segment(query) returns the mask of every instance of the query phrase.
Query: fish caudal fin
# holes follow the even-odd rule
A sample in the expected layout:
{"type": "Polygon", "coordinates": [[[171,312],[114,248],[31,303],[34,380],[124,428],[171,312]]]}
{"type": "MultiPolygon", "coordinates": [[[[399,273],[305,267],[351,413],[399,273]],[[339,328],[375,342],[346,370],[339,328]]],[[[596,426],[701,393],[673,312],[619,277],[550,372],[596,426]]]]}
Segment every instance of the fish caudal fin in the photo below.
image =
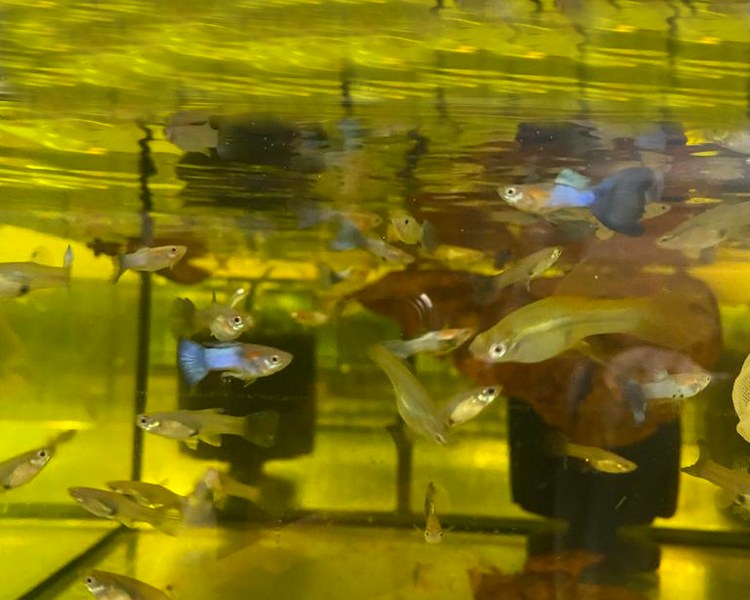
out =
{"type": "Polygon", "coordinates": [[[349,250],[357,248],[362,248],[366,246],[366,239],[359,229],[353,224],[348,221],[343,221],[336,237],[331,243],[332,249],[339,251],[349,250]]]}
{"type": "Polygon", "coordinates": [[[699,452],[699,456],[696,462],[692,465],[682,468],[681,471],[687,474],[697,477],[702,477],[705,465],[710,459],[706,448],[706,444],[704,440],[698,440],[699,452]]]}
{"type": "Polygon", "coordinates": [[[158,515],[152,524],[156,529],[165,534],[171,536],[176,536],[179,528],[182,522],[182,513],[180,509],[169,507],[171,508],[160,508],[154,509],[158,515]]]}
{"type": "Polygon", "coordinates": [[[113,285],[117,283],[122,275],[127,269],[125,265],[124,256],[122,255],[119,255],[112,257],[112,260],[114,269],[112,281],[113,285]]]}
{"type": "Polygon", "coordinates": [[[632,167],[621,171],[603,181],[593,188],[595,198],[590,210],[600,222],[608,228],[626,235],[636,237],[642,235],[645,227],[638,221],[643,217],[646,202],[653,194],[652,190],[657,184],[654,171],[646,167],[632,167]]]}
{"type": "Polygon", "coordinates": [[[380,345],[387,349],[396,356],[403,359],[407,358],[412,355],[409,348],[409,344],[401,340],[388,340],[380,342],[380,345]]]}
{"type": "Polygon", "coordinates": [[[171,331],[175,338],[179,339],[185,337],[189,337],[193,332],[193,325],[196,308],[194,304],[188,299],[184,298],[177,298],[173,301],[170,313],[169,322],[171,331]]]}
{"type": "Polygon", "coordinates": [[[275,411],[264,411],[248,415],[245,419],[245,427],[243,435],[244,439],[260,447],[269,448],[275,445],[279,418],[279,413],[275,411]]]}
{"type": "Polygon", "coordinates": [[[433,225],[429,221],[425,220],[422,224],[422,236],[420,242],[423,249],[430,254],[434,253],[438,246],[438,242],[437,233],[433,225]]]}
{"type": "Polygon", "coordinates": [[[205,354],[205,348],[199,344],[186,339],[180,339],[178,346],[178,360],[181,370],[186,381],[191,387],[197,384],[206,377],[209,371],[206,361],[205,354]]]}

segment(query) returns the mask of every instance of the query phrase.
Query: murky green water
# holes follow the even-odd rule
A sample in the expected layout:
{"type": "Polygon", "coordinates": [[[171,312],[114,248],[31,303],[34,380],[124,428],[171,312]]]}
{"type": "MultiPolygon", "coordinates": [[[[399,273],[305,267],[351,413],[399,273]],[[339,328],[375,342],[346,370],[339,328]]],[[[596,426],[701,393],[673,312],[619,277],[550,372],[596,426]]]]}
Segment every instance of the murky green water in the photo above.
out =
{"type": "MultiPolygon", "coordinates": [[[[181,600],[220,598],[520,598],[520,592],[556,588],[558,597],[741,598],[749,539],[744,492],[726,499],[717,485],[679,471],[695,462],[702,439],[716,462],[747,478],[748,443],[738,433],[731,388],[750,349],[748,261],[742,206],[750,189],[746,132],[750,99],[750,2],[667,1],[261,2],[8,2],[0,6],[0,260],[60,266],[68,244],[74,255],[69,285],[43,289],[0,264],[0,283],[16,290],[0,300],[0,461],[43,446],[62,432],[75,430],[32,481],[4,493],[0,537],[9,557],[0,563],[1,598],[88,598],[84,577],[93,568],[139,578],[181,600]],[[602,298],[624,303],[616,327],[566,344],[543,362],[488,362],[464,345],[447,355],[418,354],[408,364],[437,404],[478,385],[502,387],[503,395],[474,419],[450,432],[446,446],[421,438],[413,443],[398,415],[393,386],[367,354],[373,344],[449,328],[487,329],[515,310],[539,300],[573,296],[569,318],[582,319],[602,298]],[[174,298],[189,298],[199,309],[226,302],[240,286],[252,292],[236,306],[255,320],[239,341],[276,347],[295,356],[288,368],[248,385],[213,372],[191,389],[180,374],[172,313],[174,298]],[[144,525],[132,530],[88,513],[71,498],[67,488],[134,479],[159,484],[193,500],[176,537],[144,525]],[[135,427],[139,412],[211,409],[239,416],[268,410],[280,414],[275,444],[264,449],[233,435],[195,449],[135,427]],[[710,386],[693,398],[650,406],[640,419],[629,404],[650,367],[658,379],[676,372],[643,359],[631,379],[608,378],[618,353],[637,344],[667,348],[689,358],[712,375],[710,386]],[[568,168],[589,180],[568,194],[598,199],[577,212],[525,211],[502,198],[510,186],[530,197],[568,168]],[[172,268],[152,274],[126,273],[112,285],[112,257],[147,247],[180,245],[188,251],[172,268]],[[550,455],[550,438],[609,449],[638,464],[630,474],[605,473],[580,460],[550,455]],[[563,251],[552,267],[493,292],[491,274],[512,272],[522,257],[554,245],[563,251]],[[741,207],[727,219],[707,223],[676,250],[658,240],[719,203],[741,207]],[[440,545],[425,544],[425,488],[436,483],[435,509],[446,532],[440,545]],[[405,240],[387,227],[392,218],[432,224],[435,239],[405,240]],[[226,500],[195,485],[211,467],[236,486],[226,500]],[[492,571],[522,575],[492,590],[468,573],[492,571]],[[585,550],[583,574],[560,574],[569,549],[585,550]],[[659,308],[633,309],[644,296],[659,308]],[[618,201],[598,210],[613,188],[618,201]]],[[[550,308],[528,325],[543,327],[550,308]]],[[[552,348],[552,334],[543,334],[540,348],[552,348]]]]}

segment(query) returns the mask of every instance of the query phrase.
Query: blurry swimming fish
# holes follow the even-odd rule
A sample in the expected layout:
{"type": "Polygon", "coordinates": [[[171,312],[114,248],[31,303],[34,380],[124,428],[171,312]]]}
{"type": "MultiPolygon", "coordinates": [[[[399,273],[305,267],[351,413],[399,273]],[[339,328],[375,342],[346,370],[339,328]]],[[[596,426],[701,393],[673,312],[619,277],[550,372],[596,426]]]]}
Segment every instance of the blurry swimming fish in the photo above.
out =
{"type": "Polygon", "coordinates": [[[112,490],[122,494],[143,506],[154,508],[163,507],[181,509],[184,501],[184,497],[159,484],[154,484],[141,481],[124,481],[109,481],[105,484],[112,490]]]}
{"type": "Polygon", "coordinates": [[[290,312],[290,316],[301,325],[305,327],[317,327],[325,324],[330,320],[330,316],[324,312],[313,310],[296,310],[290,312]]]}
{"type": "Polygon", "coordinates": [[[730,469],[713,461],[709,456],[704,443],[701,439],[699,442],[699,457],[695,464],[681,469],[682,472],[692,476],[704,479],[725,490],[733,496],[745,496],[750,495],[750,474],[742,470],[730,469]]]}
{"type": "Polygon", "coordinates": [[[515,362],[532,363],[550,359],[571,348],[588,336],[609,333],[626,333],[645,340],[668,345],[666,338],[673,335],[676,343],[684,343],[679,335],[688,335],[689,322],[681,322],[681,328],[672,325],[678,317],[677,313],[690,308],[680,304],[681,298],[671,294],[664,294],[659,296],[622,299],[598,299],[568,296],[553,296],[526,305],[505,316],[494,326],[478,335],[468,347],[475,357],[486,362],[515,362]]]}
{"type": "Polygon", "coordinates": [[[734,382],[732,390],[732,400],[735,411],[739,419],[736,429],[742,438],[746,441],[750,442],[750,354],[744,362],[740,371],[734,382]]]}
{"type": "Polygon", "coordinates": [[[442,542],[444,532],[436,514],[434,501],[437,490],[433,482],[429,482],[425,495],[424,511],[426,520],[424,534],[426,542],[432,544],[436,544],[442,542]]]}
{"type": "Polygon", "coordinates": [[[485,254],[480,250],[460,246],[444,244],[440,244],[430,253],[429,257],[441,263],[452,269],[461,270],[474,266],[485,258],[485,254]]]}
{"type": "Polygon", "coordinates": [[[261,498],[260,490],[256,487],[241,483],[227,474],[219,471],[214,468],[208,468],[197,485],[203,485],[212,492],[214,503],[218,506],[222,507],[227,497],[237,497],[245,499],[257,504],[261,498]]]}
{"type": "Polygon", "coordinates": [[[175,245],[149,248],[145,247],[132,253],[113,257],[113,261],[115,269],[113,280],[115,284],[126,270],[153,272],[172,267],[184,256],[187,250],[187,246],[175,245]]]}
{"type": "Polygon", "coordinates": [[[0,463],[0,492],[14,489],[29,482],[40,473],[54,455],[58,445],[70,439],[76,432],[72,430],[63,433],[48,442],[45,446],[28,451],[6,460],[0,463]]]}
{"type": "Polygon", "coordinates": [[[269,376],[283,369],[290,364],[293,358],[291,354],[272,347],[234,342],[223,343],[215,346],[206,347],[186,339],[181,339],[178,345],[178,362],[186,381],[190,386],[194,386],[206,377],[210,371],[221,371],[224,377],[237,378],[249,384],[259,377],[269,376]]]}
{"type": "Polygon", "coordinates": [[[138,415],[136,422],[138,426],[150,433],[182,441],[190,448],[195,449],[200,441],[212,446],[222,446],[222,435],[237,435],[260,447],[272,447],[275,443],[276,430],[278,426],[279,414],[275,411],[266,411],[255,413],[242,417],[221,414],[224,409],[206,409],[202,410],[179,410],[171,412],[160,412],[138,415]]]}
{"type": "Polygon", "coordinates": [[[447,444],[447,426],[440,412],[422,385],[410,370],[397,356],[382,346],[377,344],[369,349],[369,354],[373,361],[383,370],[393,386],[396,397],[397,410],[408,427],[416,433],[442,444],[447,444]]]}
{"type": "Polygon", "coordinates": [[[733,236],[741,229],[750,224],[750,201],[736,204],[720,204],[693,217],[682,223],[666,235],[661,237],[657,242],[658,246],[669,249],[679,250],[692,258],[698,257],[701,251],[719,244],[726,239],[733,236]]]}
{"type": "Polygon", "coordinates": [[[450,428],[454,428],[467,422],[477,416],[498,397],[501,391],[501,386],[492,386],[490,387],[478,388],[458,393],[441,408],[441,411],[444,416],[446,422],[450,428]]]}
{"type": "Polygon", "coordinates": [[[167,121],[164,132],[167,140],[185,152],[198,152],[211,156],[210,150],[218,147],[218,130],[210,125],[210,117],[206,114],[195,111],[184,111],[172,115],[167,121]]]}
{"type": "Polygon", "coordinates": [[[177,338],[189,337],[201,331],[209,330],[216,339],[222,342],[233,341],[248,329],[252,328],[254,321],[252,317],[244,312],[235,308],[236,303],[242,300],[246,295],[245,290],[239,290],[233,297],[228,306],[218,303],[214,291],[212,304],[206,309],[198,310],[190,300],[185,298],[175,298],[170,315],[172,331],[177,338]]]}
{"type": "Polygon", "coordinates": [[[433,252],[438,245],[436,232],[433,225],[429,221],[425,220],[421,223],[406,211],[398,210],[392,214],[388,230],[388,237],[397,239],[406,244],[413,245],[420,244],[425,251],[429,252],[433,252]]]}
{"type": "Polygon", "coordinates": [[[67,246],[64,256],[62,268],[44,265],[33,262],[18,262],[0,263],[0,297],[10,298],[23,296],[32,291],[38,289],[65,287],[69,285],[71,276],[71,269],[74,257],[71,246],[67,246]]]}
{"type": "Polygon", "coordinates": [[[398,248],[376,237],[366,237],[362,233],[356,226],[349,222],[343,222],[340,230],[336,238],[331,245],[334,250],[342,251],[357,248],[362,248],[374,255],[389,263],[404,265],[410,264],[415,261],[414,257],[398,248]]]}
{"type": "Polygon", "coordinates": [[[418,353],[431,353],[439,355],[450,353],[472,337],[476,331],[472,328],[456,328],[428,332],[418,337],[407,340],[390,340],[381,342],[382,346],[400,358],[407,358],[418,353]]]}
{"type": "Polygon", "coordinates": [[[316,202],[308,201],[295,201],[294,206],[299,217],[298,225],[302,229],[314,226],[324,222],[338,221],[339,222],[348,222],[361,231],[368,231],[377,227],[382,224],[382,218],[375,213],[360,211],[339,210],[323,206],[316,202]]]}
{"type": "Polygon", "coordinates": [[[541,275],[556,263],[562,253],[562,249],[558,246],[552,246],[535,252],[522,258],[509,266],[499,274],[489,277],[473,276],[473,283],[474,292],[480,304],[487,304],[496,300],[500,291],[517,282],[525,281],[526,288],[529,288],[531,280],[541,275]]]}
{"type": "Polygon", "coordinates": [[[613,474],[622,474],[634,471],[638,467],[635,463],[613,452],[597,447],[578,444],[571,442],[558,433],[554,433],[549,435],[548,446],[553,455],[576,458],[585,462],[598,472],[613,474]]]}
{"type": "Polygon", "coordinates": [[[141,581],[126,576],[99,570],[91,570],[85,575],[84,582],[89,592],[99,600],[170,600],[170,596],[158,589],[141,581]]]}
{"type": "Polygon", "coordinates": [[[175,510],[142,506],[136,502],[117,492],[86,487],[70,487],[68,492],[82,507],[97,516],[117,521],[130,528],[134,527],[136,523],[141,522],[147,523],[166,534],[175,535],[180,522],[180,512],[175,510]]]}

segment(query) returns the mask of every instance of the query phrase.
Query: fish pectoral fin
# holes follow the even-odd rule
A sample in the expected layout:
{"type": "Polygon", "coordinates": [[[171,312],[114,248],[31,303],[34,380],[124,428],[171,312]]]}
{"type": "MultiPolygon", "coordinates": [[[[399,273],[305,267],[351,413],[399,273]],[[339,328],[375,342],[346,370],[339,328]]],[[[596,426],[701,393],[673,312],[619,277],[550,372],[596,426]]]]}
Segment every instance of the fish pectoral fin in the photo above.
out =
{"type": "Polygon", "coordinates": [[[246,378],[245,380],[244,378],[244,383],[243,387],[246,387],[250,385],[256,381],[256,378],[246,378]]]}
{"type": "Polygon", "coordinates": [[[222,436],[219,434],[205,434],[200,436],[200,440],[207,444],[212,446],[219,447],[222,445],[222,436]]]}
{"type": "Polygon", "coordinates": [[[196,450],[198,447],[198,439],[194,437],[191,437],[184,440],[183,440],[185,444],[188,448],[192,450],[196,450]]]}

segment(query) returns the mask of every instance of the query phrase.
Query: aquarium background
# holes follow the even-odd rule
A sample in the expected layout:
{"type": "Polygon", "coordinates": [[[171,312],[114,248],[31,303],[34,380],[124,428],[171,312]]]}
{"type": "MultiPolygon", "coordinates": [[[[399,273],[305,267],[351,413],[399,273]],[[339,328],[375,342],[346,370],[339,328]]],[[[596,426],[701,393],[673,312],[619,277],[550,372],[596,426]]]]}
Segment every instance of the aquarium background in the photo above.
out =
{"type": "MultiPolygon", "coordinates": [[[[527,176],[531,162],[519,160],[514,140],[520,122],[594,122],[604,131],[628,135],[648,122],[681,122],[690,146],[709,141],[709,132],[747,129],[750,91],[749,2],[663,1],[430,1],[34,2],[5,0],[0,7],[0,262],[33,260],[59,266],[68,243],[75,254],[70,289],[43,290],[0,303],[0,457],[11,457],[71,428],[77,432],[33,482],[3,495],[0,522],[0,598],[88,598],[81,574],[91,566],[140,578],[181,598],[472,598],[467,570],[494,565],[507,574],[524,568],[527,535],[547,521],[519,507],[511,498],[506,399],[498,400],[443,448],[422,439],[410,455],[399,454],[385,428],[397,421],[392,388],[365,352],[369,344],[402,335],[397,321],[352,302],[337,320],[307,328],[288,316],[292,310],[320,310],[325,268],[367,267],[370,284],[392,270],[388,265],[371,266],[364,253],[337,254],[328,247],[336,229],[328,223],[302,228],[297,200],[381,214],[403,207],[435,222],[441,241],[492,256],[524,228],[497,216],[507,211],[495,188],[527,176]],[[131,531],[85,513],[66,493],[69,486],[102,487],[107,480],[141,478],[186,494],[209,465],[226,468],[227,455],[193,454],[171,440],[142,434],[133,424],[142,410],[176,410],[187,395],[176,365],[176,343],[169,328],[169,307],[176,296],[188,297],[200,307],[255,281],[251,307],[264,341],[283,340],[301,351],[293,379],[282,373],[249,387],[212,385],[204,390],[208,400],[232,403],[234,394],[282,402],[288,453],[264,461],[260,483],[262,515],[240,504],[222,522],[170,538],[146,528],[131,531]],[[128,272],[113,286],[111,258],[93,253],[98,239],[133,249],[148,240],[187,244],[189,268],[170,278],[128,272]],[[180,149],[164,132],[174,115],[194,112],[224,120],[218,155],[180,149]],[[430,480],[439,484],[445,541],[436,547],[424,543],[423,491],[430,480]],[[259,122],[271,133],[242,141],[242,126],[259,122]],[[291,129],[300,137],[293,153],[275,143],[291,129]]],[[[717,507],[715,486],[681,474],[675,516],[654,520],[651,537],[662,544],[659,571],[611,578],[613,582],[653,598],[740,598],[744,591],[749,536],[745,521],[717,507]]],[[[724,351],[714,370],[730,373],[682,409],[680,465],[692,465],[710,426],[735,436],[730,384],[750,348],[748,249],[735,244],[718,248],[714,260],[676,265],[707,285],[719,303],[724,351]]],[[[448,359],[419,355],[412,366],[430,392],[443,397],[474,384],[448,359]]],[[[691,200],[723,197],[712,182],[689,190],[691,200]]],[[[577,161],[563,159],[531,166],[545,175],[577,161]]],[[[648,264],[672,268],[672,254],[648,264]]],[[[734,459],[748,458],[737,436],[734,459]]],[[[247,450],[231,448],[234,463],[247,450]]],[[[740,200],[750,187],[730,190],[740,200]]]]}

